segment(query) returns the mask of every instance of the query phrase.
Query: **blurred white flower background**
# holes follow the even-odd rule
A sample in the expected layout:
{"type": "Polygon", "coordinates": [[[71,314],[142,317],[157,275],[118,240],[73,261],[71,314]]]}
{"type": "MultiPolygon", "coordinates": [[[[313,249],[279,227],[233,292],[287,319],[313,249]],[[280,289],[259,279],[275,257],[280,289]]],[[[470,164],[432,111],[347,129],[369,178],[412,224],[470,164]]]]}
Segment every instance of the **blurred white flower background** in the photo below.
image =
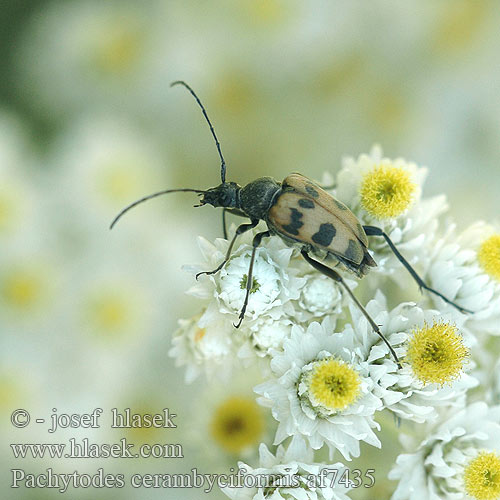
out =
{"type": "MultiPolygon", "coordinates": [[[[245,465],[247,473],[316,474],[326,466],[375,471],[372,488],[310,488],[302,478],[297,488],[202,490],[190,489],[71,489],[69,498],[213,498],[380,499],[500,498],[500,451],[498,440],[500,393],[500,91],[500,6],[497,2],[377,0],[370,2],[271,0],[162,1],[26,0],[4,3],[0,22],[0,393],[2,485],[10,485],[12,467],[40,474],[50,467],[59,473],[106,471],[127,474],[187,473],[194,467],[205,473],[228,473],[245,465]],[[244,185],[265,174],[280,181],[293,172],[334,183],[334,194],[365,224],[380,225],[429,285],[475,315],[463,314],[433,295],[422,293],[384,243],[375,238],[369,247],[379,266],[361,281],[346,273],[346,280],[405,363],[401,370],[342,288],[311,268],[277,237],[268,239],[257,252],[251,302],[240,331],[233,329],[244,295],[253,231],[239,237],[231,260],[219,274],[195,280],[195,273],[217,267],[229,246],[222,238],[221,211],[192,207],[197,199],[193,193],[176,193],[140,206],[109,231],[112,218],[127,204],[151,192],[172,188],[206,189],[220,184],[219,158],[208,127],[190,93],[169,83],[181,79],[189,83],[201,98],[215,126],[228,166],[228,180],[244,185]],[[8,443],[65,442],[73,436],[97,442],[182,443],[184,459],[14,459],[8,443]],[[62,429],[50,435],[36,423],[17,430],[9,423],[12,410],[25,407],[34,418],[50,418],[53,407],[63,413],[89,413],[95,408],[130,408],[138,414],[160,413],[164,407],[177,414],[177,429],[110,429],[106,419],[100,429],[62,429]],[[370,202],[371,183],[396,173],[409,198],[394,213],[370,202]],[[437,346],[450,355],[447,373],[430,372],[418,347],[439,335],[445,340],[437,346]],[[323,373],[334,374],[346,384],[344,399],[332,403],[316,386],[323,373]],[[486,487],[476,475],[486,467],[490,472],[486,487]]],[[[53,499],[62,494],[46,488],[5,489],[2,499],[53,499]]],[[[229,214],[230,236],[239,221],[229,214]]]]}

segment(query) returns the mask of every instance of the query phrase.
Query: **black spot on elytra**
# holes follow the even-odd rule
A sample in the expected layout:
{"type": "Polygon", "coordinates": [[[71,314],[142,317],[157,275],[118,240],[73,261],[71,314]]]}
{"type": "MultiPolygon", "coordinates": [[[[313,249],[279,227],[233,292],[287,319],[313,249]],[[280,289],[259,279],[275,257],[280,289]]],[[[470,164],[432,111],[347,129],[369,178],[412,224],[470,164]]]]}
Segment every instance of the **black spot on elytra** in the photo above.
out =
{"type": "Polygon", "coordinates": [[[307,198],[302,198],[304,199],[299,199],[298,203],[300,207],[307,209],[313,209],[314,207],[315,206],[313,201],[307,198]]]}
{"type": "Polygon", "coordinates": [[[329,246],[336,233],[335,227],[330,223],[325,223],[320,225],[319,231],[311,237],[312,241],[317,244],[325,247],[329,246]]]}
{"type": "Polygon", "coordinates": [[[297,235],[299,234],[299,229],[305,224],[299,220],[303,217],[303,213],[294,208],[290,208],[291,212],[290,224],[282,226],[284,230],[290,234],[297,235]]]}
{"type": "Polygon", "coordinates": [[[345,211],[349,209],[342,203],[335,199],[334,200],[336,204],[339,209],[345,211]]]}
{"type": "Polygon", "coordinates": [[[306,192],[311,196],[314,198],[320,197],[318,192],[313,185],[309,184],[306,184],[305,187],[306,192]]]}
{"type": "Polygon", "coordinates": [[[357,262],[360,260],[359,257],[359,245],[353,240],[349,240],[348,248],[347,249],[344,254],[345,258],[353,262],[357,262]]]}

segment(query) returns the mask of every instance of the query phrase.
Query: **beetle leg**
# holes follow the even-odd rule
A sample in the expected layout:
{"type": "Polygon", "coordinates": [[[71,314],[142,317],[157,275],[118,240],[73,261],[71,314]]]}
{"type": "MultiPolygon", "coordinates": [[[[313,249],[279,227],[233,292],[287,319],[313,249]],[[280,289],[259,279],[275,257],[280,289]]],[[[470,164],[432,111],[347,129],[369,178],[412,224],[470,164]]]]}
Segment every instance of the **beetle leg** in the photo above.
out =
{"type": "Polygon", "coordinates": [[[229,259],[235,242],[238,236],[243,233],[253,228],[258,224],[259,220],[254,220],[247,224],[242,224],[237,228],[229,246],[224,260],[217,268],[211,271],[201,272],[195,275],[197,280],[200,275],[204,274],[209,275],[217,273],[227,262],[229,259]]]}
{"type": "Polygon", "coordinates": [[[387,234],[379,228],[372,226],[363,226],[365,233],[369,236],[382,236],[385,240],[395,255],[407,270],[419,286],[420,290],[424,289],[438,296],[446,302],[454,307],[463,313],[474,313],[471,311],[463,308],[447,298],[443,294],[428,286],[398,250],[387,234]]]}
{"type": "Polygon", "coordinates": [[[249,268],[247,276],[246,293],[243,305],[239,315],[239,320],[237,324],[233,324],[234,328],[239,328],[243,320],[248,303],[250,293],[253,282],[253,268],[257,247],[260,245],[262,238],[271,236],[270,231],[266,231],[256,234],[253,239],[252,246],[253,246],[252,251],[249,268]]]}
{"type": "Polygon", "coordinates": [[[247,215],[243,212],[237,209],[232,209],[225,207],[224,206],[222,213],[222,217],[223,235],[224,239],[228,239],[227,225],[226,222],[226,213],[228,212],[234,215],[247,218],[247,215]]]}
{"type": "Polygon", "coordinates": [[[380,330],[378,326],[363,306],[358,300],[343,279],[337,272],[318,261],[311,258],[305,250],[302,250],[301,253],[304,258],[310,265],[323,274],[332,279],[342,284],[342,285],[368,321],[374,331],[383,341],[386,344],[400,369],[403,368],[393,348],[380,330]]]}
{"type": "Polygon", "coordinates": [[[228,238],[227,228],[226,221],[226,208],[223,208],[222,215],[223,236],[226,241],[228,238]]]}

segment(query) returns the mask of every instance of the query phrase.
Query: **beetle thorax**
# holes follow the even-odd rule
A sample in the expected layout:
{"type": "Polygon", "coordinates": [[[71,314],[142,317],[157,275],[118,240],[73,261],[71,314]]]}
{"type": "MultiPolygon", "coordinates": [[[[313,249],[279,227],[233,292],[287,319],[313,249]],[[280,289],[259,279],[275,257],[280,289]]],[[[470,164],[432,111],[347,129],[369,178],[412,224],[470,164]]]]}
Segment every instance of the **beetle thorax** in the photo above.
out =
{"type": "Polygon", "coordinates": [[[275,200],[277,193],[281,191],[281,186],[277,181],[270,177],[261,177],[241,188],[240,195],[240,208],[252,219],[266,219],[269,211],[275,200]]]}

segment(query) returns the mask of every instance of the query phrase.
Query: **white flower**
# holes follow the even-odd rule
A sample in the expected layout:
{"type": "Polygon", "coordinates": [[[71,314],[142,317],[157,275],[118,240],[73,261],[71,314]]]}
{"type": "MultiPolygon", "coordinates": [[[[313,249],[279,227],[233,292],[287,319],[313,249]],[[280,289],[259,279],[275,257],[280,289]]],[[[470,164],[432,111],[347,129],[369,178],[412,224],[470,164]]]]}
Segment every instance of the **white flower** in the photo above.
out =
{"type": "MultiPolygon", "coordinates": [[[[257,249],[254,263],[252,285],[245,317],[243,325],[246,321],[249,329],[253,322],[269,318],[276,320],[293,313],[293,306],[290,300],[299,299],[299,289],[304,285],[304,279],[297,277],[297,270],[289,266],[293,249],[286,247],[280,238],[272,237],[257,249]]],[[[252,248],[249,243],[254,233],[240,236],[229,261],[216,275],[201,276],[198,284],[191,288],[188,293],[203,299],[210,299],[211,302],[200,321],[201,326],[209,325],[217,314],[226,315],[228,323],[236,322],[245,299],[247,279],[252,248]]],[[[198,241],[205,260],[202,266],[190,266],[188,269],[194,272],[208,271],[217,267],[223,260],[229,244],[227,240],[218,239],[212,244],[200,237],[198,241]]]]}
{"type": "MultiPolygon", "coordinates": [[[[295,323],[298,323],[307,328],[308,323],[312,320],[320,321],[329,315],[334,327],[338,319],[344,319],[346,309],[344,307],[352,301],[340,284],[334,280],[317,271],[299,255],[291,259],[290,265],[299,270],[299,276],[305,280],[304,284],[300,289],[300,295],[297,301],[293,301],[294,309],[293,318],[295,323]]],[[[352,291],[358,286],[359,280],[350,279],[348,276],[343,279],[352,291]]]]}
{"type": "MultiPolygon", "coordinates": [[[[253,280],[250,294],[252,299],[249,303],[247,308],[249,315],[254,318],[259,317],[270,309],[280,294],[279,285],[280,278],[277,266],[263,255],[264,249],[260,247],[256,254],[253,272],[253,280]]],[[[246,293],[246,282],[245,278],[248,274],[251,249],[248,247],[244,253],[233,257],[220,272],[218,297],[228,310],[239,311],[243,303],[246,293]]]]}
{"type": "Polygon", "coordinates": [[[154,2],[146,1],[139,6],[129,2],[92,2],[66,3],[58,6],[46,5],[33,18],[28,29],[18,45],[16,61],[20,67],[20,84],[30,88],[26,96],[32,98],[38,112],[42,111],[60,117],[72,111],[80,111],[92,106],[102,109],[117,107],[138,113],[154,112],[154,105],[161,105],[160,95],[164,96],[164,89],[160,90],[160,82],[166,78],[164,73],[167,59],[172,66],[172,58],[165,54],[169,49],[165,42],[164,18],[161,7],[154,2]],[[164,57],[155,57],[158,47],[162,47],[164,57]]]}
{"type": "MultiPolygon", "coordinates": [[[[359,309],[352,304],[351,309],[352,323],[346,326],[344,333],[353,337],[360,357],[368,360],[369,373],[375,382],[374,393],[384,401],[384,406],[400,418],[421,423],[437,417],[436,408],[442,406],[461,407],[467,390],[477,385],[477,380],[466,373],[461,373],[457,380],[450,380],[449,384],[427,383],[418,379],[413,370],[411,363],[404,363],[403,368],[399,370],[387,347],[374,332],[359,309]]],[[[425,310],[412,303],[403,303],[388,311],[386,298],[381,292],[377,292],[376,298],[369,302],[366,309],[396,352],[399,358],[404,362],[408,344],[415,331],[421,330],[426,324],[430,325],[437,321],[452,321],[449,314],[444,315],[435,310],[425,310]]]]}
{"type": "MultiPolygon", "coordinates": [[[[54,165],[54,176],[50,179],[52,183],[51,188],[56,193],[52,202],[57,210],[56,216],[65,218],[64,223],[73,227],[76,223],[88,226],[81,229],[101,233],[103,228],[109,226],[113,217],[126,205],[145,195],[158,190],[159,183],[169,183],[165,177],[165,158],[155,142],[131,123],[104,115],[91,115],[81,119],[69,130],[59,137],[50,162],[54,165]]],[[[134,227],[135,235],[140,229],[144,234],[144,218],[130,214],[125,225],[121,224],[123,231],[137,220],[142,221],[134,227]]],[[[161,214],[157,207],[144,205],[141,209],[142,213],[161,214]]]]}
{"type": "MultiPolygon", "coordinates": [[[[234,327],[243,305],[246,293],[246,284],[252,248],[250,244],[255,232],[250,232],[239,237],[230,259],[216,275],[203,276],[187,293],[205,301],[204,311],[197,321],[197,326],[207,332],[218,330],[217,338],[222,339],[225,346],[225,355],[231,352],[231,356],[235,355],[247,365],[267,356],[272,349],[280,349],[283,341],[290,333],[294,308],[292,302],[297,300],[305,279],[298,276],[300,270],[291,264],[293,249],[288,247],[278,238],[266,239],[261,247],[257,249],[253,271],[252,287],[244,320],[238,330],[234,327]]],[[[216,268],[223,260],[226,254],[229,242],[223,239],[216,239],[214,245],[201,237],[197,240],[205,262],[196,266],[185,266],[185,269],[195,274],[216,268]]],[[[177,345],[182,342],[179,337],[175,341],[177,345]]]]}
{"type": "Polygon", "coordinates": [[[282,318],[278,320],[274,320],[270,317],[263,320],[252,324],[248,327],[243,323],[240,328],[242,335],[245,335],[248,339],[238,351],[239,358],[249,358],[269,356],[274,350],[280,350],[285,339],[290,336],[291,330],[293,325],[292,321],[286,318],[282,318]]]}
{"type": "Polygon", "coordinates": [[[33,334],[35,328],[37,338],[41,338],[43,332],[53,330],[52,325],[57,315],[58,295],[64,289],[63,278],[67,270],[67,255],[54,233],[52,214],[47,210],[46,201],[52,194],[43,181],[44,176],[39,173],[28,140],[28,135],[22,123],[17,117],[2,110],[0,116],[0,242],[1,249],[0,262],[0,331],[6,332],[6,336],[18,339],[22,338],[21,332],[25,329],[33,334]]]}
{"type": "Polygon", "coordinates": [[[14,245],[3,245],[0,263],[0,330],[16,336],[20,335],[22,330],[26,329],[31,332],[35,329],[39,332],[43,329],[48,328],[55,319],[58,303],[58,295],[63,293],[63,270],[67,272],[66,261],[56,261],[56,256],[49,254],[48,249],[38,246],[21,246],[22,240],[14,245]]]}
{"type": "Polygon", "coordinates": [[[275,438],[275,444],[279,444],[289,436],[303,435],[313,449],[319,449],[326,443],[332,455],[336,448],[349,460],[351,455],[359,456],[359,441],[364,441],[375,446],[382,446],[371,428],[378,427],[373,418],[374,413],[383,406],[382,400],[373,393],[375,382],[370,378],[368,366],[365,359],[360,359],[355,349],[352,336],[334,332],[331,321],[327,317],[321,325],[316,322],[311,323],[306,331],[297,325],[292,328],[291,337],[285,340],[282,352],[277,352],[270,363],[274,378],[256,387],[255,391],[264,397],[258,402],[272,408],[273,416],[280,423],[275,438]]]}
{"type": "Polygon", "coordinates": [[[299,303],[302,308],[311,312],[312,316],[323,316],[326,314],[334,312],[340,313],[341,309],[341,301],[342,295],[339,288],[333,280],[323,275],[309,275],[307,281],[302,291],[301,300],[299,298],[299,303]]]}
{"type": "Polygon", "coordinates": [[[226,487],[221,490],[233,500],[284,500],[288,499],[305,500],[348,500],[347,492],[351,489],[344,485],[341,478],[346,476],[346,467],[341,463],[327,465],[313,462],[313,453],[301,437],[295,437],[285,451],[284,446],[279,446],[275,456],[271,453],[265,444],[261,444],[259,451],[260,459],[260,467],[253,468],[243,462],[239,462],[239,468],[242,476],[237,487],[226,487]],[[337,477],[332,477],[335,472],[337,477]]]}
{"type": "Polygon", "coordinates": [[[171,297],[169,289],[164,286],[166,276],[154,252],[136,250],[132,244],[123,252],[126,239],[118,232],[114,236],[101,242],[93,239],[89,240],[82,254],[74,256],[64,275],[65,292],[58,298],[59,315],[64,322],[64,329],[69,330],[66,335],[69,343],[72,336],[84,338],[89,349],[104,353],[108,356],[118,356],[124,349],[136,352],[138,346],[144,346],[153,341],[155,333],[164,336],[165,322],[169,323],[172,315],[171,297]],[[145,261],[148,265],[138,265],[145,261]]]}
{"type": "Polygon", "coordinates": [[[38,245],[43,236],[50,230],[47,228],[49,216],[46,212],[42,197],[44,193],[40,186],[40,176],[34,167],[35,165],[29,149],[26,132],[18,119],[12,115],[0,110],[0,241],[3,246],[16,240],[16,244],[27,246],[38,245]]]}
{"type": "MultiPolygon", "coordinates": [[[[500,277],[500,257],[495,262],[492,258],[489,266],[481,261],[481,250],[491,238],[496,238],[494,228],[482,222],[477,222],[469,227],[459,235],[455,237],[456,227],[451,226],[445,235],[436,242],[431,253],[431,260],[426,275],[429,285],[443,293],[446,297],[473,313],[464,315],[465,327],[475,334],[487,333],[500,336],[500,280],[496,277],[495,270],[500,277]]],[[[438,304],[441,310],[448,311],[454,308],[437,297],[433,296],[433,300],[438,304]]],[[[500,253],[500,242],[497,246],[500,253]]]]}
{"type": "MultiPolygon", "coordinates": [[[[346,158],[338,175],[334,196],[347,205],[364,225],[373,225],[382,229],[388,235],[404,256],[413,265],[426,261],[429,245],[435,236],[438,226],[438,217],[448,209],[446,198],[442,196],[426,199],[421,199],[422,187],[427,173],[427,169],[400,158],[393,160],[384,157],[380,147],[375,145],[369,155],[361,155],[358,159],[346,158]]],[[[382,237],[370,237],[370,246],[378,266],[373,272],[382,276],[396,272],[398,277],[405,271],[382,237]]]]}
{"type": "MultiPolygon", "coordinates": [[[[311,268],[310,272],[304,275],[305,284],[300,291],[300,296],[295,305],[294,317],[298,322],[307,324],[309,320],[321,320],[326,316],[330,316],[334,322],[341,314],[346,301],[350,300],[350,297],[345,298],[344,294],[339,284],[330,278],[319,273],[311,268]]],[[[352,289],[358,284],[352,280],[346,280],[352,289]]]]}
{"type": "Polygon", "coordinates": [[[500,406],[488,407],[484,402],[476,402],[456,413],[446,414],[447,420],[432,431],[420,444],[414,453],[399,455],[396,465],[389,474],[390,479],[399,480],[398,486],[391,500],[461,500],[465,498],[488,499],[498,498],[500,492],[500,406]]]}
{"type": "Polygon", "coordinates": [[[401,158],[392,160],[383,156],[382,148],[378,145],[374,145],[369,154],[362,154],[357,159],[350,157],[343,158],[342,168],[337,175],[337,184],[335,188],[335,193],[343,203],[347,204],[351,210],[358,212],[363,216],[363,220],[370,221],[390,220],[406,213],[406,210],[413,204],[419,201],[421,196],[422,186],[427,175],[427,169],[416,165],[401,158]],[[401,214],[383,217],[377,217],[377,215],[370,211],[371,207],[366,204],[362,199],[361,190],[364,179],[366,179],[366,175],[372,173],[374,169],[382,165],[395,167],[410,175],[408,179],[415,187],[406,201],[406,208],[400,211],[401,214]]]}
{"type": "Polygon", "coordinates": [[[169,352],[169,356],[175,358],[177,366],[186,366],[185,381],[191,384],[202,372],[211,378],[214,374],[223,379],[230,375],[236,356],[236,343],[233,326],[222,318],[217,321],[213,321],[208,325],[200,326],[200,319],[203,315],[203,311],[189,320],[178,320],[180,328],[174,333],[172,340],[173,345],[169,352]]]}
{"type": "Polygon", "coordinates": [[[249,369],[234,370],[232,376],[222,384],[217,379],[208,384],[197,384],[189,390],[198,396],[190,398],[190,403],[185,417],[186,437],[192,449],[209,464],[213,465],[215,459],[219,463],[230,460],[233,466],[236,458],[254,459],[257,455],[259,444],[263,441],[269,441],[273,427],[275,423],[270,414],[257,403],[253,387],[257,381],[263,380],[260,367],[256,365],[249,369]]]}

